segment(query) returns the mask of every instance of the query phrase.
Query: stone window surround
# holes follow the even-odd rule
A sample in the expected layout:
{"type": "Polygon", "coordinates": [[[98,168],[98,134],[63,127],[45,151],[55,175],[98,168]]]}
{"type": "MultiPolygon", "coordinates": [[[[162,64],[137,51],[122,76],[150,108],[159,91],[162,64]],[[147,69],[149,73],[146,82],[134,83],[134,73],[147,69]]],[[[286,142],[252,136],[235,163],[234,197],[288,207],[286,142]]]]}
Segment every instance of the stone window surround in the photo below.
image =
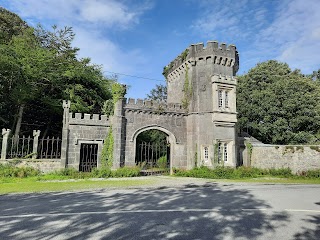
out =
{"type": "Polygon", "coordinates": [[[218,162],[220,163],[225,162],[223,163],[228,163],[230,159],[230,146],[231,140],[218,140],[217,145],[218,143],[218,162]]]}
{"type": "Polygon", "coordinates": [[[232,90],[232,88],[228,87],[218,86],[218,91],[217,89],[218,95],[218,108],[219,110],[230,111],[230,93],[232,90]]]}

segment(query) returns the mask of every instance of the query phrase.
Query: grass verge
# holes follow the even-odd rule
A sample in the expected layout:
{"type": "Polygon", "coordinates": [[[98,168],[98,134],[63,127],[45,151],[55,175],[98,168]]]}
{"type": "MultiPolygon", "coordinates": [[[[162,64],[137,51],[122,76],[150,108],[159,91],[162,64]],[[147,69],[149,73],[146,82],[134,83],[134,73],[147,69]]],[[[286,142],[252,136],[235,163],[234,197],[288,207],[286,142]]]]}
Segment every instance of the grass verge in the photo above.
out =
{"type": "Polygon", "coordinates": [[[85,179],[54,181],[39,181],[37,177],[32,177],[28,178],[6,178],[0,179],[0,194],[17,193],[24,193],[47,192],[74,191],[85,190],[91,190],[105,188],[124,188],[138,186],[149,185],[153,183],[153,180],[149,179],[98,179],[100,180],[92,179],[85,179]]]}

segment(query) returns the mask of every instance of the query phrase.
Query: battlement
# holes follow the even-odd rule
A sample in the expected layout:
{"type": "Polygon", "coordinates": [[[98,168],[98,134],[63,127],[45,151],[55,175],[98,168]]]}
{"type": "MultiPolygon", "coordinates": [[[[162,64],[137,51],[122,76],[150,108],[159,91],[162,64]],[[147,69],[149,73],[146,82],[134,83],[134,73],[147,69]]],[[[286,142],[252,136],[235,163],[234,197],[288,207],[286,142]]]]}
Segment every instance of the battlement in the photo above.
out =
{"type": "Polygon", "coordinates": [[[237,78],[233,76],[229,76],[218,74],[214,74],[211,78],[212,83],[225,83],[231,85],[229,84],[233,85],[237,85],[237,78]]]}
{"type": "Polygon", "coordinates": [[[235,69],[234,73],[238,71],[239,65],[239,58],[237,50],[235,45],[230,45],[228,46],[224,43],[219,44],[217,41],[208,41],[206,48],[203,43],[193,44],[179,55],[179,56],[164,68],[164,74],[168,80],[174,78],[177,74],[181,75],[181,70],[185,70],[187,65],[194,66],[199,62],[203,62],[212,64],[216,64],[228,67],[231,67],[235,69]]]}
{"type": "Polygon", "coordinates": [[[93,114],[75,113],[69,113],[69,124],[77,125],[81,125],[100,126],[110,126],[110,124],[111,124],[108,116],[106,115],[93,114]]]}
{"type": "Polygon", "coordinates": [[[148,100],[136,99],[129,98],[124,107],[127,110],[132,110],[137,111],[137,110],[154,112],[157,113],[177,113],[182,114],[180,113],[185,113],[186,111],[182,106],[182,104],[178,103],[171,103],[167,104],[165,103],[148,100]]]}

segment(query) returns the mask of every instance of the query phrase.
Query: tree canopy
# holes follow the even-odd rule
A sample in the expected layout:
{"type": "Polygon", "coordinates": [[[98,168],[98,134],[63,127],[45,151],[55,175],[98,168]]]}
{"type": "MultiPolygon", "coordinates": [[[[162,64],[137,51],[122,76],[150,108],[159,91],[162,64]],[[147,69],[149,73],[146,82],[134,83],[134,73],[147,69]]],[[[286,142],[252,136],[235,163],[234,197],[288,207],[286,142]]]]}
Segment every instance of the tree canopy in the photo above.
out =
{"type": "Polygon", "coordinates": [[[150,100],[158,101],[162,102],[166,102],[167,100],[167,86],[160,84],[156,84],[155,88],[153,88],[150,92],[150,94],[147,94],[147,99],[150,100]]]}
{"type": "Polygon", "coordinates": [[[287,64],[272,60],[263,63],[259,63],[246,74],[238,78],[237,99],[238,121],[240,129],[247,132],[258,139],[265,143],[280,144],[314,143],[319,141],[320,113],[320,90],[318,85],[311,77],[301,74],[299,70],[292,71],[287,64]]]}
{"type": "Polygon", "coordinates": [[[51,31],[44,29],[40,24],[35,28],[30,27],[15,14],[0,7],[0,28],[2,33],[0,37],[0,117],[0,127],[13,129],[17,135],[21,132],[29,132],[34,129],[38,129],[45,133],[59,134],[61,130],[62,118],[62,99],[71,100],[71,111],[77,112],[100,113],[105,101],[111,98],[111,85],[116,79],[107,79],[103,75],[101,66],[92,64],[89,58],[77,59],[78,48],[71,46],[75,35],[71,27],[59,29],[54,25],[51,31]]]}

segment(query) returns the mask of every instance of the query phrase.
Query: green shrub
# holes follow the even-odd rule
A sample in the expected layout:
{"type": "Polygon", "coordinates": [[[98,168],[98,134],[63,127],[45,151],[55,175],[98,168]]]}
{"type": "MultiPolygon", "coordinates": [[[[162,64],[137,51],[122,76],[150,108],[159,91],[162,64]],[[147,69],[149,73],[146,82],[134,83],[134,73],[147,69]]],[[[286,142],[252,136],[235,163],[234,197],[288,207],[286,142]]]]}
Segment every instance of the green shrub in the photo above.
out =
{"type": "Polygon", "coordinates": [[[108,168],[104,168],[98,169],[96,168],[92,170],[91,175],[92,177],[103,178],[108,178],[112,176],[112,171],[108,168]]]}
{"type": "Polygon", "coordinates": [[[7,164],[0,164],[0,177],[15,177],[22,178],[29,177],[38,176],[42,173],[40,171],[32,167],[18,167],[7,164]]]}
{"type": "Polygon", "coordinates": [[[137,167],[123,167],[118,169],[114,171],[112,171],[112,177],[135,177],[140,175],[140,170],[141,170],[140,168],[136,166],[137,167]]]}
{"type": "Polygon", "coordinates": [[[161,157],[157,160],[157,163],[158,167],[163,169],[167,168],[167,156],[166,155],[161,157]]]}
{"type": "Polygon", "coordinates": [[[223,179],[227,179],[234,178],[235,169],[230,167],[220,167],[220,166],[212,170],[214,174],[212,175],[216,177],[215,178],[223,179]]]}
{"type": "Polygon", "coordinates": [[[307,178],[320,178],[320,169],[316,170],[310,170],[306,171],[304,176],[307,178]]]}
{"type": "Polygon", "coordinates": [[[242,167],[238,167],[235,171],[234,176],[238,178],[256,178],[267,174],[267,171],[256,168],[247,167],[241,166],[242,167]]]}
{"type": "Polygon", "coordinates": [[[282,177],[292,177],[293,175],[291,169],[287,168],[282,168],[280,169],[269,169],[269,175],[273,176],[282,177]]]}

